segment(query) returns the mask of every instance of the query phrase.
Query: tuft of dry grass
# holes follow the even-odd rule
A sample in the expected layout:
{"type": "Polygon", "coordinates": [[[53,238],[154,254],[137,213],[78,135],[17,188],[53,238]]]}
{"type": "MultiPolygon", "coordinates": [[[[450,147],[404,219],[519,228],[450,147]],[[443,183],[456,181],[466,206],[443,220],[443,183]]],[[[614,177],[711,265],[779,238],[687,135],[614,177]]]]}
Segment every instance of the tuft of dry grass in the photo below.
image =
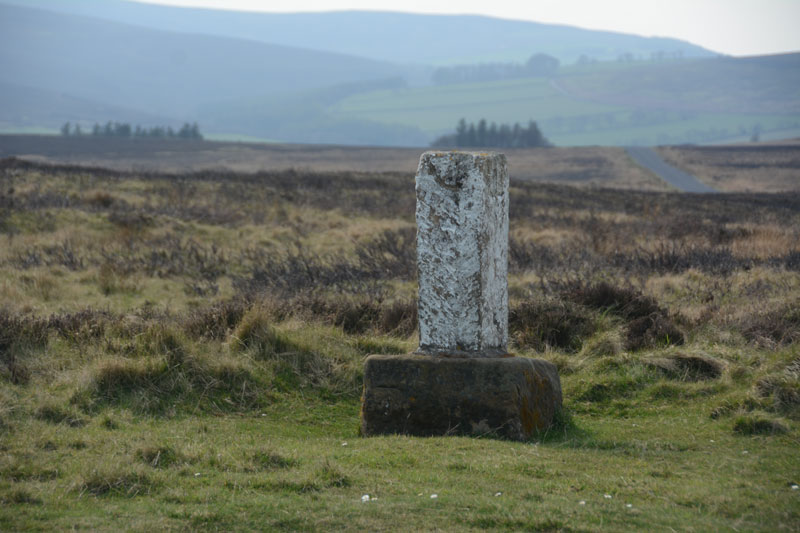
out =
{"type": "Polygon", "coordinates": [[[60,405],[54,404],[45,404],[38,407],[34,414],[35,418],[54,424],[65,424],[71,427],[81,427],[86,425],[86,420],[78,414],[60,405]]]}
{"type": "Polygon", "coordinates": [[[725,369],[725,363],[713,357],[707,355],[682,353],[679,352],[662,357],[652,358],[646,361],[646,363],[658,369],[670,378],[682,381],[700,381],[717,379],[721,377],[725,369]]]}
{"type": "Polygon", "coordinates": [[[268,471],[278,469],[288,469],[297,465],[297,461],[270,450],[262,450],[255,451],[251,457],[253,466],[259,471],[268,471]]]}
{"type": "Polygon", "coordinates": [[[572,352],[576,352],[580,350],[585,339],[595,332],[596,328],[595,320],[585,308],[567,302],[555,301],[530,301],[514,306],[509,311],[509,333],[517,347],[524,349],[531,349],[542,352],[551,348],[572,352]]]}
{"type": "Polygon", "coordinates": [[[149,494],[158,488],[158,484],[153,481],[150,476],[135,470],[130,471],[114,469],[107,471],[95,471],[85,476],[75,487],[75,491],[82,495],[86,494],[98,497],[111,497],[115,496],[132,497],[149,494]]]}
{"type": "Polygon", "coordinates": [[[565,289],[563,294],[566,298],[591,308],[604,311],[630,319],[637,319],[650,316],[654,314],[663,314],[664,312],[654,298],[644,295],[637,289],[631,286],[625,287],[616,286],[606,281],[602,281],[592,284],[575,283],[565,289]]]}
{"type": "Polygon", "coordinates": [[[787,433],[790,429],[778,420],[753,414],[739,416],[735,419],[733,427],[733,432],[743,435],[774,435],[787,433]]]}
{"type": "Polygon", "coordinates": [[[661,348],[669,346],[684,344],[685,340],[684,334],[670,317],[659,313],[655,313],[648,316],[640,317],[630,322],[627,329],[625,346],[627,350],[636,351],[644,349],[661,348]]]}
{"type": "Polygon", "coordinates": [[[792,302],[776,309],[760,310],[740,319],[739,328],[746,339],[754,343],[772,347],[797,343],[800,339],[800,302],[792,302]]]}
{"type": "Polygon", "coordinates": [[[134,455],[135,459],[154,468],[168,468],[182,461],[183,457],[170,446],[150,446],[137,449],[134,455]]]}
{"type": "Polygon", "coordinates": [[[138,350],[132,353],[133,357],[101,358],[94,364],[84,385],[73,397],[73,401],[87,409],[95,409],[107,404],[127,404],[135,410],[148,413],[173,413],[177,406],[191,406],[195,409],[249,409],[262,404],[265,400],[265,388],[264,377],[253,373],[246,361],[220,357],[212,359],[205,355],[190,353],[191,347],[173,331],[157,327],[147,330],[136,338],[138,350]]]}

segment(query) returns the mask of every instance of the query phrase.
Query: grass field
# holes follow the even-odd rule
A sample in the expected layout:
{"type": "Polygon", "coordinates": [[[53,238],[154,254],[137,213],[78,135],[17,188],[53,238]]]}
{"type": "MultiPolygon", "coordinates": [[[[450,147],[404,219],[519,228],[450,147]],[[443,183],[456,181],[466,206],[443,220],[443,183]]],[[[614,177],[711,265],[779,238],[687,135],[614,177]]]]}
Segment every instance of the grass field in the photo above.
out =
{"type": "Polygon", "coordinates": [[[526,123],[535,119],[551,142],[561,146],[592,145],[660,144],[690,142],[703,142],[741,136],[740,131],[749,132],[758,124],[763,132],[797,127],[798,117],[766,113],[750,114],[671,110],[642,111],[632,106],[606,104],[573,97],[561,91],[547,79],[530,79],[380,91],[349,96],[331,108],[331,113],[338,118],[354,118],[419,127],[432,136],[451,132],[460,118],[475,122],[486,117],[500,124],[526,123]]]}
{"type": "Polygon", "coordinates": [[[416,125],[426,131],[436,133],[452,131],[460,118],[464,117],[473,122],[486,117],[499,123],[525,123],[532,118],[543,122],[555,116],[569,117],[622,111],[619,107],[604,106],[591,103],[576,103],[565,97],[544,78],[533,78],[498,82],[468,83],[462,84],[388,90],[350,96],[335,105],[332,110],[338,114],[368,119],[416,125]],[[466,109],[472,115],[465,117],[466,109]]]}
{"type": "Polygon", "coordinates": [[[418,127],[433,136],[451,132],[460,118],[476,123],[482,118],[501,124],[525,123],[535,119],[547,137],[558,146],[662,144],[721,142],[751,135],[756,128],[763,133],[800,128],[796,96],[785,76],[762,65],[707,60],[678,62],[674,64],[604,64],[564,68],[556,79],[536,78],[374,91],[349,96],[331,106],[328,111],[338,119],[359,119],[418,127]]]}
{"type": "Polygon", "coordinates": [[[705,60],[678,61],[665,63],[640,63],[612,66],[602,66],[590,69],[574,69],[560,79],[560,85],[575,96],[597,101],[635,107],[725,113],[774,114],[794,114],[796,119],[800,109],[800,93],[795,89],[800,81],[800,54],[789,54],[739,58],[723,57],[705,60]]]}
{"type": "Polygon", "coordinates": [[[559,366],[566,408],[555,428],[529,444],[487,438],[361,438],[357,431],[363,360],[369,353],[404,353],[417,347],[413,172],[264,171],[252,174],[222,170],[175,174],[50,166],[5,159],[0,167],[0,530],[362,530],[527,531],[712,530],[796,531],[800,516],[800,198],[797,193],[700,195],[569,186],[512,180],[509,283],[512,348],[520,356],[544,357],[559,366]]]}

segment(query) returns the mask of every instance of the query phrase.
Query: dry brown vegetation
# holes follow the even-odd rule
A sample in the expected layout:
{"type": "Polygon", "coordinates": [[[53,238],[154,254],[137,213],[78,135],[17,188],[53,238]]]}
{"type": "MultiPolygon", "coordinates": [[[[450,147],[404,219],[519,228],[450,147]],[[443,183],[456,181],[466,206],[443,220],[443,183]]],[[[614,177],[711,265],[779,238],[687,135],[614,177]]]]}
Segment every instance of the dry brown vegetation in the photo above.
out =
{"type": "MultiPolygon", "coordinates": [[[[141,171],[129,173],[65,166],[46,166],[10,159],[4,160],[0,226],[5,233],[0,284],[9,329],[23,316],[32,316],[22,327],[32,342],[47,335],[39,329],[55,329],[63,335],[90,335],[137,309],[154,307],[171,320],[182,320],[187,332],[224,339],[254,304],[276,319],[320,320],[351,333],[411,334],[415,327],[415,250],[412,177],[406,174],[281,172],[242,174],[229,171],[205,171],[175,175],[141,171]]],[[[510,266],[511,326],[519,348],[578,350],[598,331],[597,311],[617,316],[624,323],[615,350],[634,350],[679,343],[701,331],[711,340],[733,338],[773,346],[797,342],[797,292],[800,285],[800,196],[792,195],[688,195],[568,187],[513,180],[511,194],[510,266]]],[[[6,362],[10,380],[25,380],[25,372],[13,357],[6,362]]]]}
{"type": "MultiPolygon", "coordinates": [[[[161,140],[143,139],[68,138],[0,135],[0,157],[17,156],[42,162],[97,167],[126,171],[139,170],[176,173],[202,171],[249,172],[297,170],[304,172],[364,172],[375,173],[392,172],[414,174],[418,163],[421,148],[397,148],[237,143],[197,141],[165,142],[161,140]]],[[[652,190],[665,190],[669,189],[661,180],[632,162],[621,148],[601,147],[582,147],[578,148],[520,149],[504,150],[508,158],[511,176],[515,179],[576,184],[589,184],[606,187],[652,190]]]]}
{"type": "Polygon", "coordinates": [[[722,146],[708,146],[702,147],[684,146],[659,147],[659,153],[667,162],[692,174],[708,185],[719,191],[728,192],[774,192],[800,191],[800,143],[797,140],[774,144],[758,144],[722,146]]]}

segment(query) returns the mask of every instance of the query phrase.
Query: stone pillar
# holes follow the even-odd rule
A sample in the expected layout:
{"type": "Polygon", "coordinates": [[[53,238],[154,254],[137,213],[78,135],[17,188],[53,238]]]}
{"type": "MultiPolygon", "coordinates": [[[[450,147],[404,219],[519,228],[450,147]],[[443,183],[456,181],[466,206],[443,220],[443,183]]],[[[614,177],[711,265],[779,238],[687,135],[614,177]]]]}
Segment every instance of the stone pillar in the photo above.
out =
{"type": "Polygon", "coordinates": [[[404,355],[371,355],[366,359],[361,414],[361,430],[364,435],[399,433],[417,435],[495,435],[516,440],[526,440],[550,426],[562,403],[560,380],[555,366],[549,362],[514,356],[507,353],[508,331],[507,253],[508,243],[508,177],[506,159],[502,154],[458,152],[427,152],[421,157],[416,180],[418,238],[420,347],[417,353],[404,355]]]}
{"type": "Polygon", "coordinates": [[[508,176],[506,160],[504,154],[460,152],[426,152],[421,157],[416,178],[417,206],[416,210],[419,281],[419,317],[420,353],[451,356],[482,357],[504,355],[507,350],[508,299],[507,280],[508,246],[508,176]]]}

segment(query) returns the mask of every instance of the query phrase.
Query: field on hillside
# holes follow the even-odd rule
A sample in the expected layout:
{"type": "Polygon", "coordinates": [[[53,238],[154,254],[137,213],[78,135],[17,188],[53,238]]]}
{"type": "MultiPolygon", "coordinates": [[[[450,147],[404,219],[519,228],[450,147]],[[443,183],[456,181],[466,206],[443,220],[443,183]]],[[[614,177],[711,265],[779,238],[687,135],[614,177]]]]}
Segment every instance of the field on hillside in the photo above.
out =
{"type": "Polygon", "coordinates": [[[395,530],[492,531],[710,530],[793,531],[800,520],[800,199],[798,193],[701,195],[579,187],[512,180],[509,281],[511,348],[521,357],[544,357],[559,366],[566,407],[555,428],[529,444],[490,438],[360,438],[357,431],[363,360],[369,353],[402,353],[416,349],[416,289],[413,171],[387,173],[284,170],[249,174],[223,170],[173,174],[50,166],[5,158],[0,169],[0,530],[395,530]]]}
{"type": "MultiPolygon", "coordinates": [[[[492,122],[511,124],[536,120],[545,135],[558,146],[599,145],[643,145],[737,141],[747,140],[757,128],[763,139],[790,137],[800,131],[800,118],[796,95],[792,90],[791,74],[769,68],[765,58],[763,63],[749,64],[719,61],[688,61],[671,64],[606,64],[564,67],[554,79],[538,78],[383,90],[356,94],[342,99],[328,109],[338,119],[356,119],[418,127],[433,137],[451,132],[460,118],[476,123],[482,118],[492,122]]],[[[786,67],[791,69],[797,61],[790,56],[786,67]]]]}

